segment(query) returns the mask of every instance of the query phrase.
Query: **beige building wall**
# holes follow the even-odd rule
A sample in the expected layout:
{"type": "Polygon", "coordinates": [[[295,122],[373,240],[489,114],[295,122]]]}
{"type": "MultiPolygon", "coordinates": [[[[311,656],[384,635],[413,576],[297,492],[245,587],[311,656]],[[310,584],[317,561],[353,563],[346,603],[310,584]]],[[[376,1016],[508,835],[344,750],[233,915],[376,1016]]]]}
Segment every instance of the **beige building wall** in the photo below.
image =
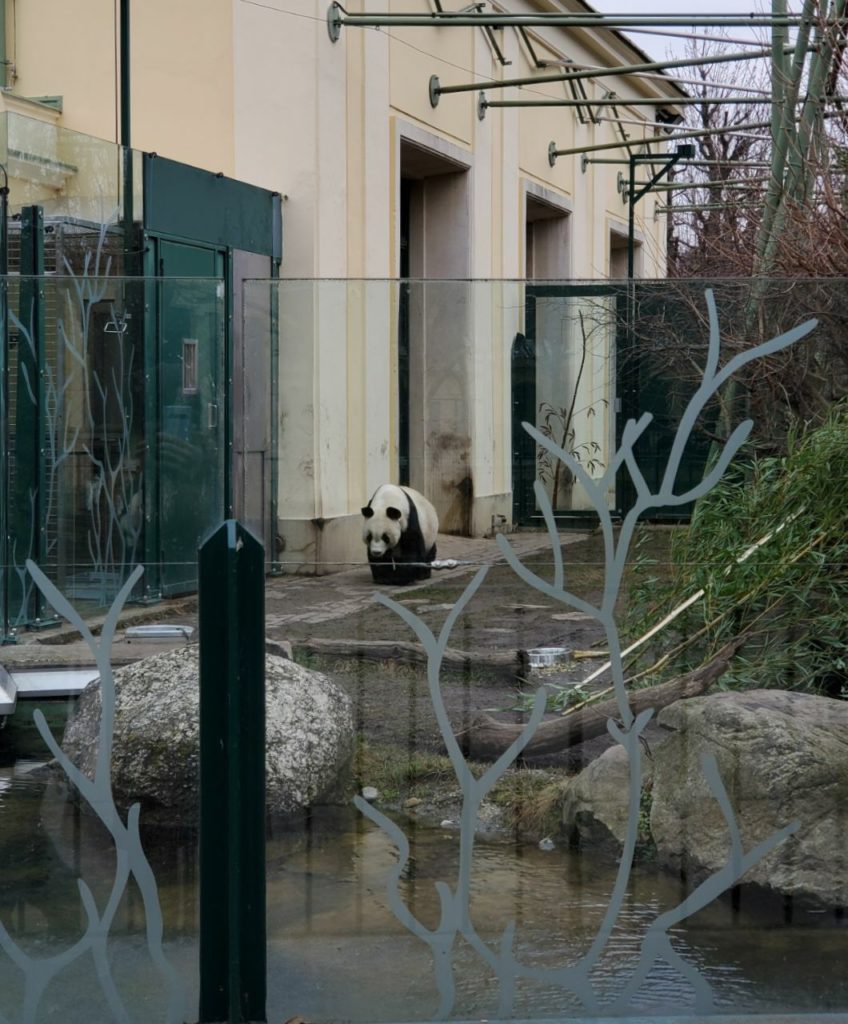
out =
{"type": "MultiPolygon", "coordinates": [[[[412,484],[428,492],[450,530],[480,533],[511,514],[510,349],[524,323],[522,278],[530,276],[601,280],[620,272],[628,212],[617,184],[627,165],[583,164],[579,154],[549,160],[549,146],[566,149],[621,142],[606,155],[626,160],[622,129],[633,143],[654,136],[652,108],[627,107],[627,98],[642,94],[675,97],[671,87],[599,76],[584,83],[589,101],[615,90],[626,125],[615,125],[608,107],[594,120],[569,107],[490,109],[479,119],[477,92],[445,95],[432,107],[427,86],[433,74],[445,85],[478,81],[489,98],[571,98],[565,83],[542,83],[523,89],[484,89],[491,81],[553,73],[567,60],[604,67],[639,58],[615,33],[549,28],[495,33],[508,65],[503,65],[482,29],[439,26],[388,30],[345,28],[335,44],[327,34],[327,0],[279,0],[272,6],[229,0],[146,0],[132,4],[132,139],[134,146],[276,190],[283,194],[284,278],[335,279],[315,286],[284,282],[281,287],[280,468],[279,508],[288,557],[307,563],[362,561],[358,510],[379,483],[398,477],[398,287],[386,282],[400,275],[401,178],[413,179],[411,275],[450,282],[421,287],[412,300],[412,484]]],[[[62,114],[40,108],[36,116],[95,137],[118,139],[115,6],[112,0],[28,0],[7,9],[11,92],[20,97],[62,96],[62,114]]],[[[609,411],[580,429],[607,453],[613,430],[610,353],[599,352],[581,386],[590,402],[609,411]]],[[[648,196],[637,207],[638,272],[651,277],[664,272],[665,227],[648,196]]],[[[510,12],[583,8],[576,0],[508,0],[510,12]]],[[[430,13],[427,0],[387,0],[381,7],[396,12],[430,13]]],[[[574,386],[574,345],[557,366],[563,391],[574,386]]],[[[348,11],[364,10],[363,0],[350,0],[348,11]]]]}

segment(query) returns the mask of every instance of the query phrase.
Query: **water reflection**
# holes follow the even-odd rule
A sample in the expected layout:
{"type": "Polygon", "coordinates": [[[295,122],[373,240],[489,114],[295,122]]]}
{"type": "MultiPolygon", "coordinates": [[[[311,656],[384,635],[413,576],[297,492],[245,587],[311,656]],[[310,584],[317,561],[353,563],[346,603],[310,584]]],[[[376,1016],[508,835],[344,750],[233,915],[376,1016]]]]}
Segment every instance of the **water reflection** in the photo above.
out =
{"type": "MultiPolygon", "coordinates": [[[[428,1020],[439,1003],[429,950],[401,927],[389,910],[384,891],[386,872],[395,864],[395,852],[385,835],[353,811],[317,813],[306,821],[269,823],[268,848],[269,1020],[301,1016],[309,1020],[428,1020]]],[[[84,877],[99,900],[104,898],[114,873],[113,845],[98,822],[66,801],[64,789],[29,760],[0,768],[0,916],[9,933],[31,955],[47,955],[69,946],[86,926],[75,879],[84,877]]],[[[730,899],[707,908],[673,936],[676,950],[699,967],[715,991],[718,1011],[760,1012],[838,1009],[848,1007],[848,983],[831,969],[844,947],[845,931],[834,914],[804,914],[787,923],[785,905],[745,894],[735,903],[730,899]]],[[[470,910],[480,936],[494,944],[510,919],[516,921],[516,950],[523,963],[544,969],[570,963],[585,952],[594,937],[613,883],[613,869],[588,853],[558,849],[549,852],[491,835],[478,840],[470,910]]],[[[190,984],[194,1003],[197,986],[197,884],[195,836],[187,832],[159,830],[145,835],[145,847],[157,876],[166,928],[166,953],[190,984]]],[[[599,992],[613,996],[637,960],[640,939],[649,921],[681,899],[681,884],[644,866],[633,873],[626,907],[593,979],[599,992]]],[[[123,898],[110,941],[114,977],[137,1020],[162,1019],[156,973],[148,961],[141,898],[132,887],[123,898]]],[[[430,927],[440,913],[434,881],[455,877],[459,847],[457,831],[406,824],[413,854],[402,885],[410,909],[430,927]]],[[[85,957],[53,983],[38,1020],[90,1021],[98,1015],[99,986],[85,957]]],[[[457,1017],[492,1017],[497,1013],[498,984],[469,947],[456,946],[457,1017]]],[[[687,985],[670,967],[656,967],[632,1006],[635,1013],[683,1012],[692,998],[687,985]]],[[[556,988],[527,981],[518,987],[515,1015],[541,1019],[581,1011],[571,997],[556,988]]],[[[17,1020],[22,1000],[20,973],[5,955],[0,955],[0,1014],[17,1020]]]]}

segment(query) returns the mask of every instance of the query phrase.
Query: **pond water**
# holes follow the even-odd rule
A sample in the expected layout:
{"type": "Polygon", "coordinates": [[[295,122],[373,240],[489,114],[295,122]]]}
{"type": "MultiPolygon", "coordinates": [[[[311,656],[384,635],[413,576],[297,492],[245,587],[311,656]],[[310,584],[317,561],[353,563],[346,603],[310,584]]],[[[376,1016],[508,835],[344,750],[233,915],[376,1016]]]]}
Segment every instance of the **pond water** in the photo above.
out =
{"type": "MultiPolygon", "coordinates": [[[[398,861],[393,843],[355,810],[315,813],[307,822],[271,822],[267,839],[268,1015],[276,1023],[299,1015],[310,1022],[432,1020],[439,1004],[432,958],[427,946],[398,923],[386,902],[386,875],[398,861]]],[[[0,739],[6,758],[0,769],[0,920],[17,944],[32,957],[55,955],[79,938],[86,924],[76,878],[84,878],[102,907],[116,870],[112,841],[98,822],[66,800],[62,785],[44,780],[24,715],[11,733],[19,748],[10,752],[9,736],[0,739]]],[[[831,912],[803,912],[744,890],[736,898],[715,903],[672,932],[674,949],[701,972],[713,990],[717,1012],[820,1012],[848,1009],[848,978],[835,967],[845,962],[846,934],[841,917],[831,912]]],[[[476,845],[470,913],[479,935],[495,947],[509,921],[515,921],[518,959],[537,968],[562,966],[578,959],[591,946],[614,884],[614,867],[588,852],[557,848],[546,851],[501,835],[480,836],[476,845]]],[[[156,874],[164,921],[166,954],[187,986],[191,1020],[196,1009],[198,940],[196,839],[176,829],[144,834],[146,851],[156,874]]],[[[633,873],[624,909],[592,979],[599,996],[614,996],[636,964],[645,928],[656,915],[677,905],[684,895],[680,882],[644,866],[633,873]]],[[[163,984],[146,951],[144,907],[132,885],[123,897],[108,943],[111,972],[132,1021],[164,1020],[163,984]]],[[[459,850],[459,831],[402,820],[412,853],[401,883],[406,906],[429,928],[439,921],[436,881],[456,882],[459,850]]],[[[86,1022],[111,1019],[93,963],[85,956],[51,982],[41,1001],[37,1021],[86,1022]]],[[[498,983],[473,950],[460,940],[455,948],[456,997],[453,1016],[460,1019],[492,1019],[498,1012],[498,983]]],[[[654,969],[632,1003],[634,1014],[684,1013],[692,1004],[692,989],[679,973],[664,965],[654,969]]],[[[518,985],[514,1016],[541,1019],[581,1012],[578,1004],[559,987],[529,981],[518,985]]],[[[24,991],[20,969],[0,950],[0,1020],[20,1021],[24,991]]]]}

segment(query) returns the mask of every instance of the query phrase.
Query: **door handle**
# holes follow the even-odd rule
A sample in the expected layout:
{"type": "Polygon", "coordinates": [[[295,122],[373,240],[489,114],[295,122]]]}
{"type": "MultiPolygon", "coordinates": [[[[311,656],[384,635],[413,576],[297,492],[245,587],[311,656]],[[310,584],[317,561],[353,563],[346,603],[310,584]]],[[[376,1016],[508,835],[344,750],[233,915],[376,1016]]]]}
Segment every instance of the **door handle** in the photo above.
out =
{"type": "Polygon", "coordinates": [[[217,427],[218,423],[218,404],[210,401],[207,405],[207,425],[209,429],[213,429],[217,427]]]}

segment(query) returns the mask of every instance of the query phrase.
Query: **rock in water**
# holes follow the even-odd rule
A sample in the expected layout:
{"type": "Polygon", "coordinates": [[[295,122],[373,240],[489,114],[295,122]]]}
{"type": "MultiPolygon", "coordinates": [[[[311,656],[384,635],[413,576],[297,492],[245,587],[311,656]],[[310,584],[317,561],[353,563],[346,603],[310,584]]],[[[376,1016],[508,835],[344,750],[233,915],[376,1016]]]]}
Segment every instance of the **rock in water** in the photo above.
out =
{"type": "MultiPolygon", "coordinates": [[[[629,794],[630,765],[627,751],[619,744],[606,750],[570,781],[564,792],[562,804],[562,819],[564,828],[571,841],[617,858],[627,835],[629,820],[629,794]]],[[[641,772],[643,785],[650,785],[651,763],[650,757],[641,757],[641,772]]]]}
{"type": "Polygon", "coordinates": [[[797,831],[743,875],[743,882],[756,883],[784,895],[807,897],[830,906],[848,906],[848,847],[844,844],[848,820],[848,702],[794,692],[764,690],[722,693],[681,701],[662,710],[657,721],[671,733],[655,753],[651,829],[661,863],[688,875],[694,884],[725,865],[730,849],[730,836],[723,815],[705,780],[700,759],[705,752],[714,754],[741,833],[743,854],[792,821],[800,822],[797,831]]]}
{"type": "MultiPolygon", "coordinates": [[[[196,645],[162,653],[115,671],[116,706],[112,760],[112,782],[116,805],[124,809],[136,802],[141,802],[143,824],[196,824],[198,816],[199,734],[199,651],[196,645]]],[[[350,769],[354,743],[354,725],[350,698],[326,676],[273,655],[266,655],[266,805],[269,812],[286,813],[347,799],[354,785],[350,769]]],[[[84,690],[65,729],[62,747],[84,774],[93,778],[97,755],[101,707],[99,680],[84,690]]]]}

